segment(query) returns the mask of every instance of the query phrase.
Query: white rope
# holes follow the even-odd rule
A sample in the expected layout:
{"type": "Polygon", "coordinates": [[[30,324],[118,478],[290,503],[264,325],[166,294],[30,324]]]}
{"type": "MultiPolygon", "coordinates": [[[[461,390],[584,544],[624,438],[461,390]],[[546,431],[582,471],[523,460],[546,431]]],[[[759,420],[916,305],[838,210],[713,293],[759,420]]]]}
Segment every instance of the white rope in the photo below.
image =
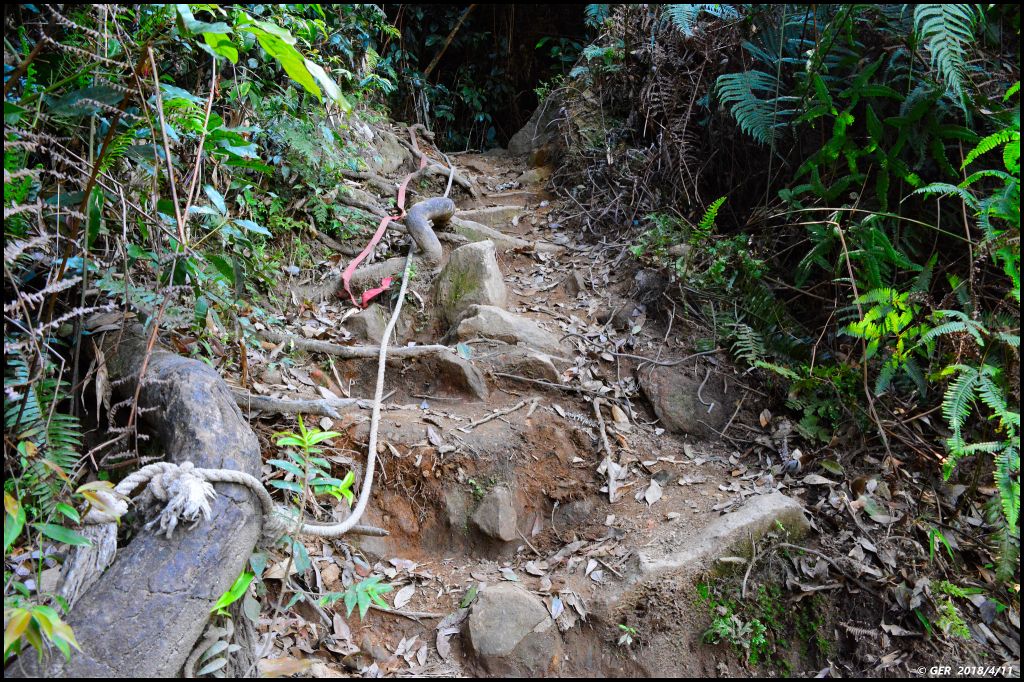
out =
{"type": "MultiPolygon", "coordinates": [[[[278,506],[258,478],[247,473],[231,469],[211,469],[197,468],[190,462],[179,464],[160,462],[143,467],[120,482],[113,491],[96,491],[110,511],[102,511],[94,507],[86,516],[83,523],[94,525],[113,523],[128,510],[126,501],[138,487],[145,485],[157,500],[166,504],[158,515],[146,525],[147,530],[156,526],[169,538],[180,522],[190,522],[192,527],[210,516],[212,503],[216,496],[212,483],[224,483],[241,485],[255,494],[261,505],[263,527],[263,543],[272,545],[294,522],[286,508],[278,506]]],[[[348,523],[354,514],[343,522],[326,524],[304,523],[299,533],[323,537],[338,537],[347,532],[365,535],[385,535],[381,529],[348,523]]]]}

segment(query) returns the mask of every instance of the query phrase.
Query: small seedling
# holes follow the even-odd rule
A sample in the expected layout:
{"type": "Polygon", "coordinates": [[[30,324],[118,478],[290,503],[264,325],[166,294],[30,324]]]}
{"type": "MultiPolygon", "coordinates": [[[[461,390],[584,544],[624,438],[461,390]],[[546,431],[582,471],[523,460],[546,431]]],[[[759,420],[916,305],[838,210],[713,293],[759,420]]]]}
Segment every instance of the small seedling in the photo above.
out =
{"type": "Polygon", "coordinates": [[[389,584],[380,584],[381,576],[374,576],[367,578],[347,589],[342,593],[335,592],[326,594],[320,599],[320,604],[326,607],[343,599],[346,607],[346,616],[350,616],[354,608],[358,605],[360,618],[362,620],[372,604],[376,604],[379,608],[386,609],[390,608],[380,595],[392,590],[393,586],[389,584]]]}
{"type": "Polygon", "coordinates": [[[617,642],[618,645],[628,647],[632,645],[635,637],[638,636],[638,629],[624,624],[618,624],[618,627],[622,632],[617,642]]]}

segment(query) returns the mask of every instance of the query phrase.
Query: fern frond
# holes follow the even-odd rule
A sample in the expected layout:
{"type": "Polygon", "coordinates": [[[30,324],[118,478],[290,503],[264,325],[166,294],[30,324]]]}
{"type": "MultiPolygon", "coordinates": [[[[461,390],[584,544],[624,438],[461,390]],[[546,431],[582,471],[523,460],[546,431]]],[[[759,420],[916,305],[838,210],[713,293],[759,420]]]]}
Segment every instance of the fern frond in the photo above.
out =
{"type": "Polygon", "coordinates": [[[779,91],[779,82],[775,76],[761,71],[750,71],[720,75],[716,82],[716,94],[723,105],[729,106],[732,114],[743,131],[750,135],[760,143],[769,145],[774,142],[776,135],[775,131],[777,103],[774,97],[779,91]],[[771,95],[773,99],[762,99],[758,93],[766,93],[771,95]]]}
{"type": "Polygon", "coordinates": [[[982,139],[978,143],[968,154],[965,158],[961,166],[962,169],[967,167],[975,160],[982,155],[989,152],[1003,144],[1007,144],[1015,140],[1019,142],[1019,131],[1007,127],[989,135],[982,139]]]}
{"type": "Polygon", "coordinates": [[[917,189],[912,192],[911,195],[921,194],[928,195],[933,195],[938,194],[944,196],[955,195],[959,197],[970,207],[976,210],[979,206],[978,201],[973,194],[959,186],[946,183],[933,183],[917,189]]]}
{"type": "Polygon", "coordinates": [[[1000,503],[1009,528],[1015,528],[1019,522],[1020,502],[1020,487],[1019,476],[1020,468],[1019,447],[1006,447],[995,459],[995,482],[1000,493],[1000,503]]]}
{"type": "Polygon", "coordinates": [[[592,28],[600,27],[609,16],[611,4],[589,4],[585,6],[585,23],[592,28]]]}
{"type": "Polygon", "coordinates": [[[697,226],[699,232],[704,236],[708,236],[713,232],[716,225],[717,215],[719,210],[726,200],[727,196],[722,196],[714,201],[707,209],[699,222],[697,226]]]}
{"type": "Polygon", "coordinates": [[[678,30],[686,35],[691,35],[700,13],[707,13],[719,18],[734,19],[740,16],[738,12],[728,5],[716,4],[671,4],[665,6],[665,13],[672,25],[678,30]]]}
{"type": "MultiPolygon", "coordinates": [[[[977,386],[980,380],[979,372],[974,368],[964,365],[955,365],[951,369],[959,373],[947,389],[942,404],[942,413],[945,420],[952,430],[952,434],[948,441],[952,453],[956,458],[961,454],[965,446],[962,434],[963,428],[971,412],[971,404],[975,397],[977,386]]],[[[948,466],[949,473],[953,466],[948,466]]]]}
{"type": "Polygon", "coordinates": [[[930,53],[932,66],[954,94],[963,95],[966,79],[967,48],[975,42],[974,35],[980,16],[974,5],[964,4],[917,4],[914,9],[914,24],[920,38],[930,53]]]}
{"type": "Polygon", "coordinates": [[[765,358],[766,351],[763,339],[759,333],[747,324],[737,322],[730,325],[734,340],[731,348],[734,356],[749,366],[754,366],[765,358]]]}

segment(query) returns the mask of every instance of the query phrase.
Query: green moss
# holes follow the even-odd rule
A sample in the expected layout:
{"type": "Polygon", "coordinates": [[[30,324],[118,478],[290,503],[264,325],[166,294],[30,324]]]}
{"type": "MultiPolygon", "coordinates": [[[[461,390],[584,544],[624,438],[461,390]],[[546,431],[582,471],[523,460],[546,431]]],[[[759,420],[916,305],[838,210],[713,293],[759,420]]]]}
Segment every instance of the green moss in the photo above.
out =
{"type": "Polygon", "coordinates": [[[451,315],[459,306],[461,300],[476,291],[477,287],[470,274],[458,268],[454,268],[439,288],[438,291],[441,296],[437,302],[447,316],[451,315]]]}
{"type": "Polygon", "coordinates": [[[793,666],[788,655],[792,650],[791,641],[799,642],[798,655],[811,661],[829,655],[833,645],[824,634],[826,601],[818,595],[797,602],[787,599],[781,587],[774,585],[760,585],[753,596],[743,600],[739,597],[739,586],[725,577],[697,584],[698,603],[708,609],[711,621],[703,636],[704,642],[713,644],[727,643],[750,665],[767,664],[777,668],[784,675],[792,674],[793,666]]]}

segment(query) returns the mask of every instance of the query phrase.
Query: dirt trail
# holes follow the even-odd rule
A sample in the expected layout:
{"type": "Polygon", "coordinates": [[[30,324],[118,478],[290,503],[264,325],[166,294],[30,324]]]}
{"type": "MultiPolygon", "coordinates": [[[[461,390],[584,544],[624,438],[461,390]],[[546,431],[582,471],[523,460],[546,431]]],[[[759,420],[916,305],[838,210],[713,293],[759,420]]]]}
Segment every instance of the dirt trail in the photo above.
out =
{"type": "MultiPolygon", "coordinates": [[[[578,240],[560,224],[564,204],[543,189],[545,172],[499,153],[458,155],[455,162],[484,189],[481,198],[458,201],[458,219],[483,223],[518,242],[498,243],[497,259],[507,290],[506,310],[534,322],[556,348],[514,348],[486,319],[472,338],[457,339],[432,320],[429,289],[412,284],[424,301],[423,309],[405,319],[398,343],[449,343],[485,374],[489,390],[485,401],[456,390],[437,370],[399,363],[389,370],[387,410],[381,425],[381,468],[365,522],[386,528],[391,536],[359,538],[352,559],[356,574],[348,576],[331,542],[305,541],[322,590],[338,590],[376,567],[395,587],[396,612],[370,611],[365,620],[347,619],[352,631],[333,620],[327,650],[349,654],[355,669],[375,666],[383,673],[618,675],[743,674],[733,654],[701,645],[707,610],[696,603],[693,576],[722,565],[722,556],[748,553],[751,540],[782,527],[797,534],[806,524],[798,504],[776,491],[780,484],[754,455],[738,453],[727,432],[758,421],[750,409],[755,401],[720,353],[695,354],[685,321],[675,318],[670,325],[647,316],[632,272],[624,268],[624,250],[578,240]],[[694,420],[696,436],[665,429],[640,388],[658,370],[671,389],[694,393],[707,422],[694,420]],[[607,452],[612,454],[615,502],[609,502],[607,452]],[[617,644],[624,628],[636,628],[633,644],[617,644]]],[[[311,395],[315,384],[360,398],[373,393],[368,361],[325,361],[324,355],[298,353],[293,364],[268,365],[259,379],[265,390],[299,398],[288,386],[311,395]]],[[[320,424],[346,434],[329,457],[340,469],[359,468],[357,451],[365,447],[369,416],[358,410],[320,424]]],[[[349,328],[353,320],[338,320],[345,307],[329,301],[303,308],[290,322],[293,333],[316,337],[324,327],[349,328]]],[[[299,646],[302,635],[282,642],[299,646]]],[[[263,445],[274,452],[264,431],[263,445]]]]}

